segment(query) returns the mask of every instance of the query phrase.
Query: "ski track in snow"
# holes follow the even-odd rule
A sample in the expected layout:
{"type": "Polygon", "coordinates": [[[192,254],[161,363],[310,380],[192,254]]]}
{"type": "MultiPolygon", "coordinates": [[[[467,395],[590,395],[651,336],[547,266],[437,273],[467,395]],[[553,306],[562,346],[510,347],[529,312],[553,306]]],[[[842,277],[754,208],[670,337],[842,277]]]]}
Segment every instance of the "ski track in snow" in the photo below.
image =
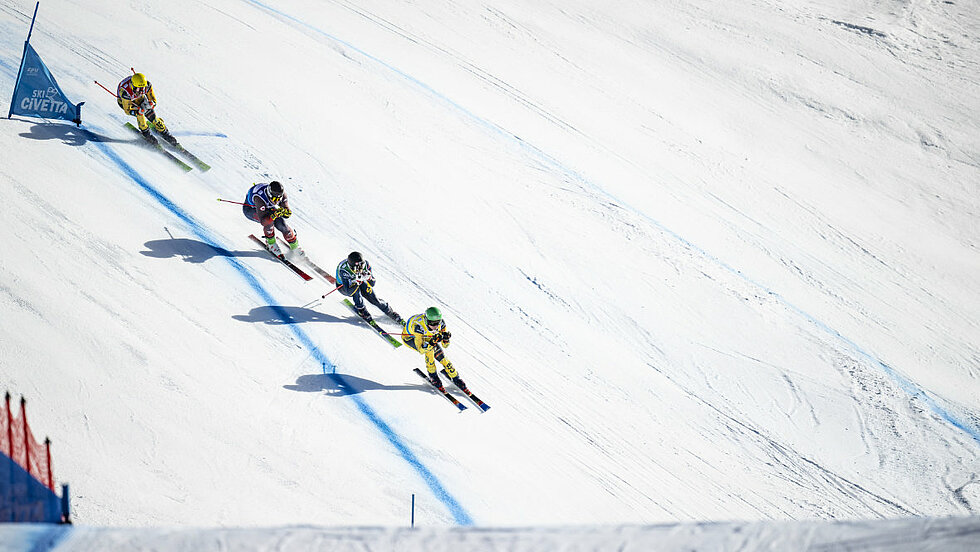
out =
{"type": "MultiPolygon", "coordinates": [[[[779,293],[752,278],[675,232],[653,217],[622,201],[599,185],[547,153],[496,124],[479,116],[427,84],[398,68],[344,40],[297,17],[284,12],[258,0],[242,0],[347,48],[406,80],[441,103],[449,106],[488,131],[506,139],[554,170],[571,178],[595,195],[597,199],[603,198],[625,208],[699,255],[762,291],[828,335],[845,345],[852,351],[885,374],[911,397],[921,400],[931,411],[967,435],[980,446],[980,428],[961,418],[940,403],[942,399],[935,397],[854,341],[792,303],[779,293]]],[[[541,108],[526,101],[521,101],[545,118],[564,128],[578,132],[541,108]]],[[[363,16],[409,40],[415,40],[382,19],[377,19],[361,13],[363,16]]],[[[499,83],[498,79],[489,77],[479,69],[469,70],[482,79],[499,83]]],[[[505,87],[505,92],[519,100],[512,89],[505,87]]],[[[430,48],[441,49],[431,44],[430,48]]]]}
{"type": "MultiPolygon", "coordinates": [[[[457,525],[472,525],[474,521],[467,511],[445,487],[440,480],[416,455],[397,432],[361,397],[352,393],[348,398],[353,401],[358,410],[397,451],[400,456],[419,474],[435,497],[447,507],[457,525]]],[[[196,237],[215,248],[227,249],[215,235],[172,201],[144,178],[106,143],[93,141],[106,158],[154,200],[185,224],[196,237]]],[[[289,316],[272,295],[250,271],[245,265],[232,256],[222,256],[236,271],[255,293],[283,319],[288,320],[289,316]]],[[[327,371],[335,372],[335,365],[306,332],[298,324],[285,324],[288,328],[319,365],[323,366],[323,373],[343,384],[343,376],[327,371]]],[[[97,127],[92,127],[99,132],[105,132],[97,127]]]]}

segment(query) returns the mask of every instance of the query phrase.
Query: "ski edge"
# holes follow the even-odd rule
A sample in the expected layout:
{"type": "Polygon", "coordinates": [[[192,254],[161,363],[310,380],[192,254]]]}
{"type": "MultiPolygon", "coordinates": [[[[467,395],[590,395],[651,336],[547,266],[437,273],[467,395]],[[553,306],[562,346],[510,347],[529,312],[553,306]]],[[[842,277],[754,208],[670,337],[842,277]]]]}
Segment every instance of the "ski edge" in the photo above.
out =
{"type": "Polygon", "coordinates": [[[414,368],[413,371],[427,383],[431,387],[437,390],[440,394],[457,407],[460,412],[465,411],[467,407],[450,394],[444,387],[440,388],[435,386],[429,379],[427,375],[422,372],[419,368],[414,368]]]}
{"type": "MultiPolygon", "coordinates": [[[[147,146],[158,151],[163,154],[185,172],[189,172],[193,170],[193,167],[192,167],[159,144],[154,145],[148,142],[144,138],[143,143],[147,146]]],[[[129,122],[124,123],[124,125],[132,130],[142,137],[142,135],[138,129],[129,122]]]]}
{"type": "Polygon", "coordinates": [[[201,172],[206,172],[211,169],[210,165],[206,163],[193,153],[186,149],[182,144],[178,143],[174,145],[164,141],[166,143],[175,150],[183,155],[193,163],[194,163],[201,172]]]}
{"type": "MultiPolygon", "coordinates": [[[[453,383],[454,386],[467,396],[476,406],[480,408],[482,412],[486,412],[490,409],[490,405],[489,405],[480,399],[467,388],[466,389],[460,388],[453,383]]],[[[453,381],[449,378],[448,374],[444,368],[439,371],[448,378],[451,383],[453,381]]]]}
{"type": "Polygon", "coordinates": [[[278,256],[272,253],[264,242],[258,238],[254,234],[250,234],[249,237],[275,258],[296,274],[306,281],[310,281],[314,278],[290,261],[281,255],[278,256]]]}
{"type": "Polygon", "coordinates": [[[317,265],[311,260],[307,257],[305,257],[306,262],[316,273],[327,281],[331,284],[336,285],[336,281],[335,277],[324,270],[317,265]]]}
{"type": "Polygon", "coordinates": [[[189,151],[181,145],[177,144],[179,145],[174,148],[179,152],[184,155],[202,172],[206,172],[210,170],[211,166],[196,156],[196,155],[189,151]]]}
{"type": "Polygon", "coordinates": [[[373,324],[368,322],[362,318],[361,318],[353,304],[348,298],[343,299],[343,303],[348,306],[350,310],[369,326],[382,338],[390,345],[396,349],[402,345],[402,343],[386,333],[384,331],[376,322],[372,320],[373,324]]]}

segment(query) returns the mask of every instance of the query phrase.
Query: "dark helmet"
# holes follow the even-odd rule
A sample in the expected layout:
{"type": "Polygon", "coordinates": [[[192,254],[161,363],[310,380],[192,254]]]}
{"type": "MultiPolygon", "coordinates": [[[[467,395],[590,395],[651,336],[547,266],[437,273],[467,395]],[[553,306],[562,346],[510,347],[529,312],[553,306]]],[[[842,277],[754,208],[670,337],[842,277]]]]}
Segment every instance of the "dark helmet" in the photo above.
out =
{"type": "Polygon", "coordinates": [[[362,267],[364,262],[362,254],[356,251],[349,253],[347,260],[349,267],[354,270],[358,270],[362,267]]]}
{"type": "Polygon", "coordinates": [[[283,197],[284,193],[284,189],[281,183],[277,181],[271,181],[268,187],[268,191],[269,197],[275,201],[279,201],[283,197]]]}

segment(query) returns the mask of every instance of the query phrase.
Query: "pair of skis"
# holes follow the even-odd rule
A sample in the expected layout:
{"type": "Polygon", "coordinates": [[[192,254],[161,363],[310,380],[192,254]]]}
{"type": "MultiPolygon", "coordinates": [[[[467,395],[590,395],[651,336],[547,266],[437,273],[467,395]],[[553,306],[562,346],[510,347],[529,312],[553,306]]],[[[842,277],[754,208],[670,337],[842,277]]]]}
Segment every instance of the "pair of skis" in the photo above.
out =
{"type": "MultiPolygon", "coordinates": [[[[454,396],[443,386],[436,386],[428,376],[423,371],[418,368],[412,370],[423,379],[440,394],[456,407],[460,411],[466,410],[467,407],[454,396]]],[[[453,381],[453,385],[478,407],[484,412],[490,409],[490,406],[480,399],[466,387],[458,387],[453,381]]],[[[444,368],[440,372],[452,382],[444,368]]]]}
{"type": "MultiPolygon", "coordinates": [[[[184,161],[162,145],[160,139],[153,143],[149,142],[138,129],[131,122],[126,122],[125,126],[140,135],[149,146],[157,150],[179,167],[187,173],[194,169],[184,161]]],[[[194,164],[202,172],[210,170],[210,166],[185,148],[180,143],[173,144],[163,141],[194,164]]]]}
{"type": "Polygon", "coordinates": [[[258,244],[284,265],[305,281],[309,281],[313,279],[309,274],[290,260],[286,258],[283,253],[275,253],[266,241],[258,238],[253,234],[248,237],[258,244]]]}
{"type": "MultiPolygon", "coordinates": [[[[248,237],[259,245],[277,259],[285,266],[305,281],[310,281],[314,279],[308,272],[288,258],[281,252],[277,254],[270,247],[266,241],[257,237],[253,234],[248,237]]],[[[329,282],[334,284],[335,278],[318,266],[300,250],[300,258],[317,274],[329,282]]]]}
{"type": "Polygon", "coordinates": [[[387,332],[374,320],[367,320],[360,316],[351,300],[346,298],[343,301],[346,306],[373,329],[390,345],[394,348],[402,347],[402,343],[391,334],[387,332]]]}

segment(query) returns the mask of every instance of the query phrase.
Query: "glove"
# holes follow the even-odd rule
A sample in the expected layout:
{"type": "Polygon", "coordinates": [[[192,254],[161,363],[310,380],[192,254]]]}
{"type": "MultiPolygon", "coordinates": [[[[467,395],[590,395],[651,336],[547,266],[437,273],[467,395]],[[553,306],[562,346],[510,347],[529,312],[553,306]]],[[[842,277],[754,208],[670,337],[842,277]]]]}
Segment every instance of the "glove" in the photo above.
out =
{"type": "Polygon", "coordinates": [[[442,331],[442,341],[444,345],[444,346],[448,347],[451,335],[452,334],[448,331],[444,331],[443,333],[442,331]]]}
{"type": "Polygon", "coordinates": [[[291,210],[287,208],[277,208],[274,212],[272,218],[274,220],[281,217],[284,218],[289,218],[291,215],[291,210]]]}

